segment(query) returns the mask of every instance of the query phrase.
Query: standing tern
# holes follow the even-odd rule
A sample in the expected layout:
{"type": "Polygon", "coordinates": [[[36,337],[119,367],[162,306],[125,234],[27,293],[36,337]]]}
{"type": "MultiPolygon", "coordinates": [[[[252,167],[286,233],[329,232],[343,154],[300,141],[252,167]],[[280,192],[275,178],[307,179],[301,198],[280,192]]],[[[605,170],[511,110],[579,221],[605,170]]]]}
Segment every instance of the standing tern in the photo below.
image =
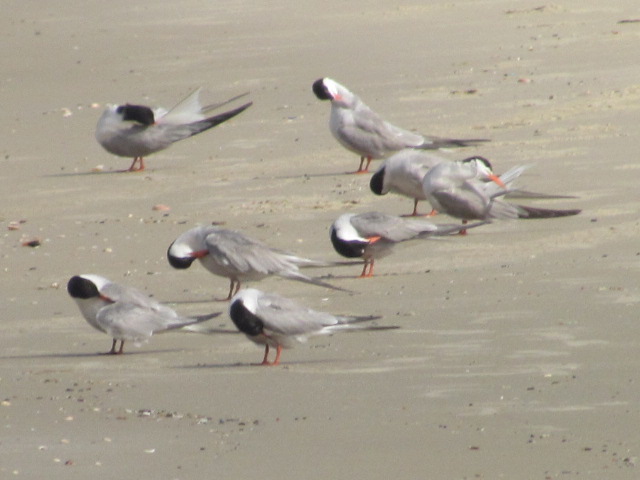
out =
{"type": "Polygon", "coordinates": [[[229,306],[229,315],[236,327],[256,344],[265,346],[264,358],[261,364],[274,366],[279,364],[283,348],[291,348],[297,343],[305,343],[310,336],[321,335],[326,335],[345,330],[380,330],[393,329],[398,327],[382,327],[362,325],[358,323],[379,319],[379,316],[335,316],[331,314],[313,310],[287,298],[275,294],[265,293],[256,289],[241,289],[232,299],[229,306]],[[267,361],[270,347],[276,348],[277,353],[273,362],[267,361]]]}
{"type": "Polygon", "coordinates": [[[417,209],[419,201],[426,199],[422,186],[422,180],[429,169],[440,163],[449,161],[429,152],[410,149],[405,149],[387,158],[373,175],[370,180],[370,190],[377,195],[384,195],[390,192],[396,193],[414,199],[414,211],[408,216],[418,216],[417,209]]]}
{"type": "Polygon", "coordinates": [[[122,354],[125,341],[133,341],[136,345],[147,341],[153,334],[175,329],[188,329],[195,324],[219,316],[220,312],[210,315],[193,318],[180,317],[174,310],[155,301],[137,289],[115,283],[101,276],[92,274],[74,275],[67,284],[67,290],[70,296],[74,299],[87,322],[94,328],[111,336],[113,340],[112,347],[108,354],[122,354]],[[120,340],[120,347],[116,351],[116,344],[120,340]]]}
{"type": "Polygon", "coordinates": [[[160,108],[154,110],[146,106],[129,104],[108,106],[98,121],[95,135],[97,140],[106,151],[118,156],[134,158],[128,171],[141,171],[145,168],[144,157],[167,148],[174,143],[214,127],[234,117],[251,106],[251,101],[237,108],[214,116],[206,117],[206,113],[229,103],[248,94],[243,94],[217,104],[202,107],[199,100],[200,87],[168,111],[160,108]]]}
{"type": "Polygon", "coordinates": [[[177,269],[188,269],[197,258],[210,273],[228,278],[230,282],[229,294],[223,301],[230,300],[240,288],[242,282],[261,279],[273,275],[300,281],[336,290],[344,290],[298,272],[300,267],[320,267],[337,264],[304,258],[276,249],[236,231],[224,229],[214,226],[199,226],[189,230],[178,237],[169,247],[167,254],[170,265],[177,269]]]}
{"type": "Polygon", "coordinates": [[[499,177],[493,173],[490,162],[482,157],[472,157],[458,162],[444,162],[431,168],[423,178],[423,189],[425,196],[435,210],[466,221],[471,220],[511,219],[534,219],[570,216],[580,213],[580,209],[562,210],[545,209],[513,204],[506,202],[499,198],[509,193],[508,185],[528,167],[521,166],[512,168],[499,177]]]}
{"type": "Polygon", "coordinates": [[[386,157],[405,148],[423,149],[432,150],[441,148],[462,147],[469,146],[482,142],[489,141],[484,139],[456,139],[433,137],[429,137],[407,131],[391,124],[383,119],[366,105],[360,98],[332,79],[326,77],[316,80],[313,84],[312,89],[318,99],[331,101],[331,111],[329,125],[331,133],[343,147],[357,154],[361,157],[359,169],[354,173],[366,173],[372,160],[386,157]]]}
{"type": "Polygon", "coordinates": [[[452,224],[435,224],[427,220],[415,218],[404,218],[377,212],[368,212],[360,214],[348,213],[340,215],[332,225],[330,235],[331,241],[336,252],[347,258],[363,258],[364,265],[360,278],[372,277],[375,260],[390,254],[394,245],[400,242],[415,239],[459,233],[463,228],[471,228],[482,225],[487,222],[481,222],[464,227],[452,224]]]}
{"type": "MultiPolygon", "coordinates": [[[[391,192],[413,199],[414,203],[414,210],[409,216],[418,216],[417,210],[418,202],[427,199],[422,187],[423,179],[429,169],[441,163],[451,161],[444,158],[425,151],[405,149],[386,159],[370,180],[370,190],[377,195],[384,195],[391,192]]],[[[527,167],[522,166],[511,169],[500,177],[501,181],[505,184],[507,191],[504,197],[513,198],[528,198],[545,199],[576,198],[572,196],[548,194],[526,191],[519,188],[514,188],[514,182],[527,167]]],[[[489,161],[483,157],[476,156],[463,160],[468,162],[472,159],[481,159],[489,165],[489,161]]]]}

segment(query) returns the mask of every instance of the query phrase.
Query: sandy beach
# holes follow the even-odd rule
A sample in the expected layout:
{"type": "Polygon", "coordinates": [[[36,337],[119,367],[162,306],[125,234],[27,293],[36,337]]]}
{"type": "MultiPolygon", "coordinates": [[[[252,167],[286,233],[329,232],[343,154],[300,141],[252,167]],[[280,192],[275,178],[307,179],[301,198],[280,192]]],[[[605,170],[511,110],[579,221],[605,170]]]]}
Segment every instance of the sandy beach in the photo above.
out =
{"type": "Polygon", "coordinates": [[[0,61],[1,130],[0,188],[0,477],[34,479],[344,479],[636,479],[640,457],[640,331],[638,327],[640,252],[638,129],[640,114],[640,7],[637,0],[483,1],[336,2],[164,1],[10,1],[4,5],[0,23],[5,52],[0,61]],[[226,313],[212,321],[221,334],[166,333],[119,356],[105,356],[112,339],[88,326],[65,289],[71,275],[92,272],[139,289],[187,316],[226,310],[227,282],[196,264],[186,272],[172,269],[165,256],[171,241],[194,225],[218,222],[282,249],[316,259],[340,260],[329,242],[329,226],[343,211],[409,213],[412,201],[392,194],[380,198],[369,192],[369,175],[345,175],[357,167],[358,158],[335,142],[328,129],[329,105],[312,95],[312,81],[326,75],[340,81],[391,122],[427,135],[492,139],[480,147],[441,153],[454,160],[478,153],[491,159],[498,172],[520,164],[532,165],[519,182],[528,190],[577,198],[521,201],[538,207],[583,209],[579,216],[551,220],[495,222],[462,236],[410,242],[376,264],[375,277],[359,280],[360,266],[322,268],[311,273],[354,293],[340,292],[274,277],[249,284],[333,313],[383,316],[379,323],[400,329],[325,336],[284,352],[280,367],[257,367],[263,351],[237,332],[226,313]],[[235,119],[147,158],[144,173],[120,173],[131,161],[106,153],[94,139],[95,125],[107,103],[132,103],[169,107],[200,85],[204,103],[219,101],[247,91],[254,105],[235,119]]]}

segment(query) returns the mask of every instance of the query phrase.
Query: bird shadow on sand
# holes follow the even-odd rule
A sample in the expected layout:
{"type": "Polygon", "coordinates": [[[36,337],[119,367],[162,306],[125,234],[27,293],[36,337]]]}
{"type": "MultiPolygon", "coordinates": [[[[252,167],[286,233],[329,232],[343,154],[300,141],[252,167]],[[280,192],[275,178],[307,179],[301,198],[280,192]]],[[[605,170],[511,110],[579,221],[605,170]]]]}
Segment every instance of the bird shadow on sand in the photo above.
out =
{"type": "Polygon", "coordinates": [[[176,367],[170,367],[176,369],[227,369],[249,367],[253,368],[260,367],[264,368],[268,367],[284,369],[298,365],[325,365],[342,362],[344,360],[334,359],[326,359],[322,360],[311,360],[287,362],[282,362],[278,365],[274,366],[270,365],[264,365],[260,363],[248,363],[246,362],[210,364],[199,363],[194,365],[187,365],[176,367]]]}
{"type": "MultiPolygon", "coordinates": [[[[324,276],[318,277],[314,277],[322,280],[345,279],[350,279],[352,280],[356,279],[361,280],[365,280],[370,278],[383,277],[393,277],[404,276],[409,274],[418,273],[426,273],[424,272],[400,272],[396,273],[392,272],[382,273],[376,273],[371,277],[362,277],[358,274],[348,275],[340,275],[332,274],[324,276]]],[[[360,292],[350,292],[353,293],[362,293],[360,292]]],[[[362,266],[362,263],[359,264],[362,266]]]]}
{"type": "Polygon", "coordinates": [[[165,170],[169,170],[169,168],[153,167],[153,168],[140,171],[130,171],[127,169],[94,170],[75,172],[67,172],[43,175],[43,178],[59,178],[83,176],[112,175],[118,175],[129,174],[132,176],[139,175],[143,176],[165,170]]]}
{"type": "Polygon", "coordinates": [[[158,349],[156,350],[135,350],[127,351],[122,354],[112,354],[108,352],[64,353],[49,353],[28,355],[0,356],[0,360],[9,360],[40,359],[53,359],[74,358],[123,357],[134,355],[145,355],[178,352],[182,351],[184,349],[158,349]]]}
{"type": "Polygon", "coordinates": [[[51,174],[43,175],[44,178],[62,178],[69,177],[86,176],[109,175],[131,173],[141,173],[143,174],[148,172],[129,172],[126,170],[109,170],[107,171],[97,171],[75,172],[63,173],[51,174]]]}
{"type": "Polygon", "coordinates": [[[308,174],[306,173],[294,175],[290,175],[274,176],[273,179],[298,179],[313,178],[332,177],[336,177],[355,174],[355,171],[341,171],[339,172],[318,173],[312,174],[308,174]]]}
{"type": "Polygon", "coordinates": [[[217,300],[214,298],[209,298],[207,299],[199,299],[187,300],[183,299],[179,300],[164,300],[160,303],[167,304],[178,304],[176,305],[185,304],[185,305],[192,304],[197,304],[210,303],[223,304],[223,302],[229,302],[225,300],[217,300]]]}

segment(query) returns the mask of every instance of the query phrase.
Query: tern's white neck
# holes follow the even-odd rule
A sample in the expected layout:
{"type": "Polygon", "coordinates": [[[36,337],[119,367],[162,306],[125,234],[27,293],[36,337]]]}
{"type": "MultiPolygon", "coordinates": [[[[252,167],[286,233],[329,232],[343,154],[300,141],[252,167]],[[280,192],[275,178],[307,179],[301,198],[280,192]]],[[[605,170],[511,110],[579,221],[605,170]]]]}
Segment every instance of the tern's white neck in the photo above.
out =
{"type": "Polygon", "coordinates": [[[340,216],[334,223],[332,227],[336,232],[337,236],[344,241],[358,241],[367,242],[367,239],[361,237],[356,229],[351,222],[351,219],[356,215],[352,213],[348,213],[340,216]]]}

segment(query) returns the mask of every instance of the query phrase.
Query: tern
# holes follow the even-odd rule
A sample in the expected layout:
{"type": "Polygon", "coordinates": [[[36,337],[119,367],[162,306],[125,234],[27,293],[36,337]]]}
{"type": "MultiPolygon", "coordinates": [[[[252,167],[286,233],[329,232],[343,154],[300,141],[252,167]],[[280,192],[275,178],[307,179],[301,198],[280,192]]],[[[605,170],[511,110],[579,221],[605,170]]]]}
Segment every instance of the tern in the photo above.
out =
{"type": "Polygon", "coordinates": [[[125,341],[131,341],[137,344],[147,341],[154,334],[176,329],[188,329],[195,324],[219,316],[220,312],[209,315],[193,318],[180,317],[174,310],[152,299],[137,289],[113,282],[101,276],[92,274],[74,275],[68,282],[67,289],[70,296],[74,299],[87,322],[96,329],[111,336],[113,340],[112,347],[108,354],[122,354],[125,341]],[[120,340],[120,347],[116,351],[116,344],[120,340]]]}
{"type": "Polygon", "coordinates": [[[324,262],[300,257],[271,247],[257,240],[251,238],[237,231],[224,229],[214,226],[198,226],[187,231],[178,237],[170,246],[167,252],[168,260],[171,266],[177,269],[187,269],[197,259],[207,270],[216,275],[228,278],[230,282],[229,294],[223,301],[230,300],[245,281],[258,280],[274,275],[336,290],[342,289],[300,273],[299,267],[320,267],[339,264],[332,262],[324,262]]]}
{"type": "Polygon", "coordinates": [[[390,254],[394,245],[403,241],[458,233],[465,228],[471,228],[482,225],[487,222],[481,222],[465,226],[450,224],[437,224],[423,219],[413,218],[407,218],[376,212],[369,212],[361,214],[346,213],[339,216],[331,227],[330,236],[333,246],[337,253],[348,258],[363,258],[364,265],[360,278],[372,277],[375,260],[390,254]]]}
{"type": "Polygon", "coordinates": [[[237,108],[207,118],[207,113],[248,94],[246,93],[213,105],[202,107],[199,100],[200,87],[170,110],[160,109],[153,109],[147,106],[130,104],[118,105],[108,105],[97,123],[95,135],[97,140],[104,149],[117,156],[133,158],[133,162],[127,171],[141,171],[145,169],[144,157],[167,148],[172,144],[214,127],[234,117],[251,106],[251,101],[237,108]]]}
{"type": "Polygon", "coordinates": [[[370,180],[370,190],[377,195],[384,195],[391,192],[414,199],[414,209],[409,216],[418,216],[417,209],[419,201],[426,199],[422,186],[422,181],[428,170],[438,164],[449,161],[430,152],[410,149],[405,149],[387,158],[373,175],[370,180]]]}
{"type": "Polygon", "coordinates": [[[429,137],[408,131],[393,125],[383,119],[363,102],[359,97],[332,79],[326,77],[316,80],[313,84],[312,89],[318,99],[331,101],[331,111],[329,125],[331,133],[343,147],[355,153],[361,157],[359,169],[354,173],[367,173],[371,160],[384,158],[405,148],[435,150],[433,149],[471,146],[489,140],[483,139],[456,139],[433,137],[429,137]]]}
{"type": "Polygon", "coordinates": [[[265,346],[264,358],[261,364],[274,366],[279,364],[283,348],[291,348],[297,343],[305,343],[309,337],[317,335],[326,335],[345,330],[382,330],[393,329],[398,327],[390,327],[363,325],[359,323],[379,319],[379,316],[338,316],[313,310],[292,300],[273,293],[266,293],[256,289],[241,289],[231,300],[229,307],[229,316],[240,332],[244,333],[254,343],[265,346]],[[273,362],[267,361],[270,347],[276,348],[276,356],[273,362]]]}
{"type": "Polygon", "coordinates": [[[434,210],[461,219],[465,222],[469,220],[515,219],[536,219],[562,217],[576,215],[582,211],[578,209],[562,210],[545,209],[509,203],[499,198],[509,193],[508,185],[528,167],[520,166],[514,167],[499,177],[493,173],[491,164],[486,158],[476,156],[457,162],[443,162],[430,169],[423,178],[423,191],[434,210]]]}
{"type": "MultiPolygon", "coordinates": [[[[385,195],[391,192],[410,198],[414,201],[414,207],[412,213],[406,216],[419,216],[417,209],[418,203],[427,199],[422,187],[423,179],[429,169],[441,163],[451,161],[430,152],[410,149],[405,149],[386,159],[370,179],[370,190],[377,195],[385,195]]],[[[566,199],[575,197],[564,195],[547,194],[523,190],[514,186],[514,181],[529,167],[521,166],[510,170],[499,177],[504,184],[507,190],[504,197],[513,198],[554,199],[566,199]]],[[[492,165],[485,157],[475,156],[462,160],[468,162],[474,159],[481,159],[488,165],[492,165]]],[[[431,216],[437,212],[433,211],[425,216],[431,216]]]]}

